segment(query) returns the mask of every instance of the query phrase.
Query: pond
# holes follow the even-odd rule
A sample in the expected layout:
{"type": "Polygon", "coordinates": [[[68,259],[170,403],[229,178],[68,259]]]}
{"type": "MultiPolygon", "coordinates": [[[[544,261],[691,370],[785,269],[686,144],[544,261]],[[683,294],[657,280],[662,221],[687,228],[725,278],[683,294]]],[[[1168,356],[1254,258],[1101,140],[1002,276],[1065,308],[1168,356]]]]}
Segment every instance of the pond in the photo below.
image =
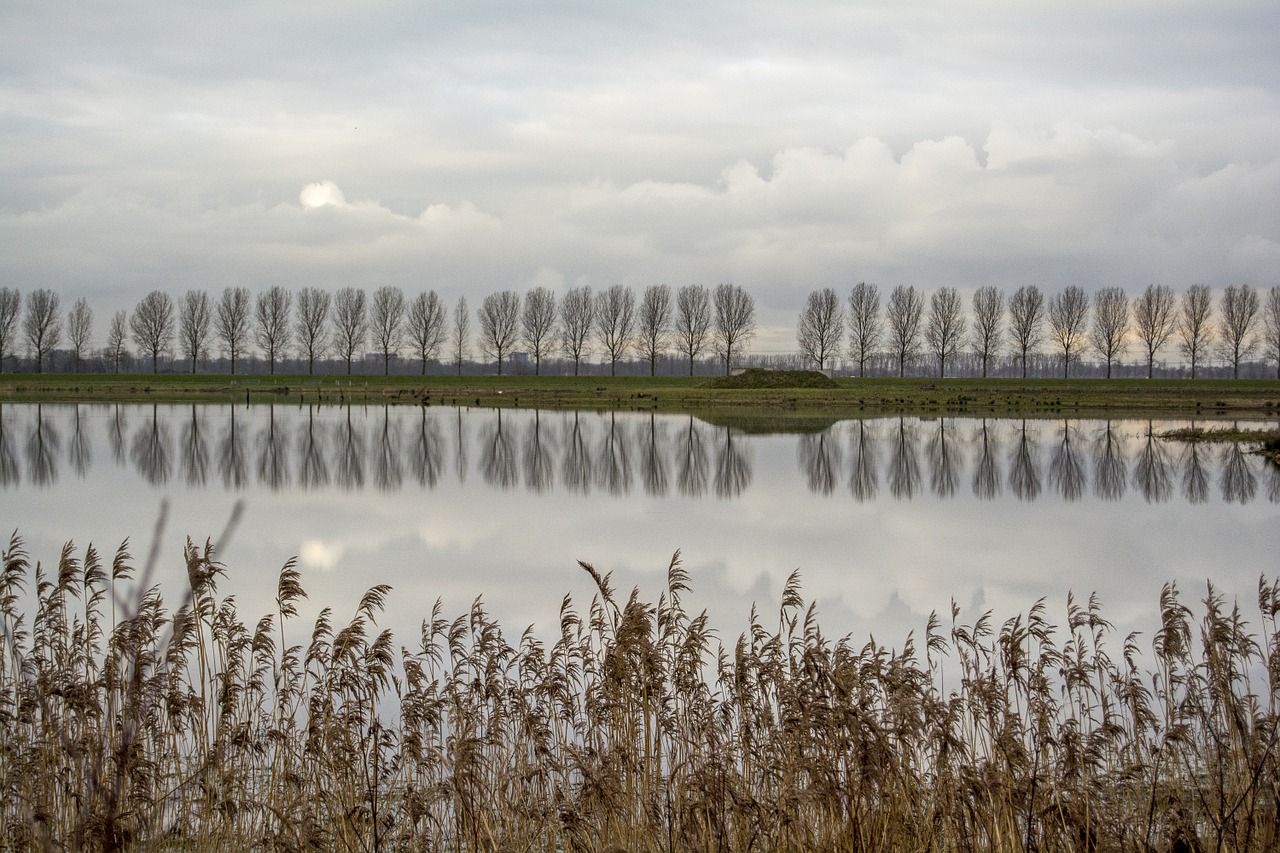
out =
{"type": "Polygon", "coordinates": [[[565,595],[584,607],[595,590],[579,559],[613,575],[614,589],[656,600],[677,549],[692,579],[685,606],[707,609],[722,638],[733,641],[755,603],[763,615],[775,612],[787,575],[798,569],[805,597],[816,602],[824,632],[899,643],[936,610],[946,623],[954,600],[966,622],[990,608],[1003,620],[1047,596],[1050,616],[1062,623],[1068,590],[1082,600],[1095,592],[1116,628],[1151,630],[1161,584],[1176,580],[1189,601],[1203,596],[1206,579],[1253,611],[1258,576],[1280,568],[1280,469],[1236,445],[1181,444],[1156,437],[1182,422],[883,418],[845,421],[803,434],[752,434],[692,417],[625,413],[398,407],[19,405],[0,406],[0,527],[20,533],[29,556],[51,567],[67,540],[95,545],[108,561],[124,539],[139,566],[157,546],[156,578],[168,591],[184,585],[183,540],[221,540],[222,593],[234,593],[246,620],[274,610],[275,577],[286,560],[296,555],[309,598],[304,616],[331,605],[339,620],[350,614],[363,590],[378,582],[394,587],[383,623],[411,637],[438,597],[447,616],[462,614],[479,595],[508,632],[554,629],[565,595]]]}

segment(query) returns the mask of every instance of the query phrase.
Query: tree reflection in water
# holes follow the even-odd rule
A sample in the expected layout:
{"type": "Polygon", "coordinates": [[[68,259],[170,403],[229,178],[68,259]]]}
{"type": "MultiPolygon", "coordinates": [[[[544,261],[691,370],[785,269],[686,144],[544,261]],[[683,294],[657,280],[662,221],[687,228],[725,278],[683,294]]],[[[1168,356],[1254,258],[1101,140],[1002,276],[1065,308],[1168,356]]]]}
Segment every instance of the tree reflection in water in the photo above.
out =
{"type": "Polygon", "coordinates": [[[193,404],[191,407],[190,416],[184,423],[181,436],[181,446],[180,451],[182,468],[185,482],[191,486],[203,486],[207,483],[209,460],[208,444],[206,439],[199,407],[193,404]]]}
{"type": "Polygon", "coordinates": [[[229,414],[228,425],[219,444],[218,465],[220,474],[225,487],[238,490],[244,488],[247,482],[247,459],[242,436],[237,426],[235,406],[228,407],[229,414]]]}
{"type": "Polygon", "coordinates": [[[355,428],[352,418],[352,409],[347,407],[343,421],[338,425],[339,448],[335,477],[338,484],[348,490],[360,490],[364,484],[364,462],[365,450],[363,433],[355,428]]]}
{"type": "Polygon", "coordinates": [[[641,461],[646,495],[663,498],[668,492],[668,473],[665,449],[666,441],[665,421],[659,426],[655,413],[650,412],[648,424],[640,426],[641,461]]]}
{"type": "Polygon", "coordinates": [[[153,485],[164,485],[170,477],[170,440],[168,424],[159,420],[158,407],[153,405],[151,420],[143,423],[135,434],[131,446],[131,457],[134,464],[147,482],[153,485]]]}
{"type": "Polygon", "coordinates": [[[1104,500],[1113,501],[1122,499],[1125,494],[1128,476],[1123,451],[1120,445],[1120,438],[1114,431],[1112,422],[1108,419],[1102,434],[1099,438],[1099,446],[1095,455],[1095,494],[1104,500]]]}
{"type": "Polygon", "coordinates": [[[562,469],[562,479],[568,491],[586,494],[590,491],[592,470],[590,452],[579,413],[574,411],[571,422],[566,424],[567,433],[564,443],[565,448],[562,469]]]}
{"type": "Polygon", "coordinates": [[[465,483],[468,469],[468,431],[464,429],[462,417],[462,410],[459,408],[455,410],[456,420],[455,449],[455,469],[459,483],[465,483]]]}
{"type": "Polygon", "coordinates": [[[1149,420],[1143,444],[1140,450],[1133,474],[1133,481],[1148,503],[1162,503],[1168,501],[1172,494],[1173,488],[1172,461],[1167,446],[1156,438],[1152,424],[1149,420]]]}
{"type": "Polygon", "coordinates": [[[940,418],[928,442],[927,447],[930,469],[930,487],[936,496],[946,498],[954,496],[958,482],[957,469],[960,455],[958,451],[948,439],[946,419],[940,418]]]}
{"type": "Polygon", "coordinates": [[[917,441],[914,425],[908,425],[906,418],[899,418],[897,428],[893,433],[891,442],[888,478],[890,491],[894,498],[901,500],[911,500],[920,486],[921,476],[917,454],[917,441]]]}
{"type": "Polygon", "coordinates": [[[609,420],[604,432],[596,459],[596,479],[598,486],[607,490],[611,495],[618,496],[630,493],[632,481],[628,437],[617,421],[616,413],[610,411],[609,420]]]}
{"type": "Polygon", "coordinates": [[[1063,421],[1060,437],[1056,444],[1050,461],[1048,478],[1051,485],[1058,490],[1059,494],[1067,501],[1076,501],[1083,495],[1086,482],[1085,467],[1074,441],[1075,427],[1068,421],[1063,421]]]}
{"type": "Polygon", "coordinates": [[[1024,419],[1018,432],[1010,465],[1009,484],[1012,491],[1020,500],[1033,501],[1039,496],[1042,486],[1041,476],[1037,462],[1037,455],[1029,437],[1026,421],[1024,419]]]}
{"type": "Polygon", "coordinates": [[[401,487],[403,480],[402,456],[400,442],[399,417],[393,421],[389,406],[383,405],[381,427],[377,440],[377,449],[374,476],[375,485],[380,490],[386,492],[396,491],[401,487]]]}
{"type": "Polygon", "coordinates": [[[1280,504],[1280,469],[1252,454],[1248,445],[1176,444],[1160,437],[1160,423],[1149,423],[1130,439],[1131,422],[1063,421],[1052,427],[1025,421],[896,418],[849,421],[815,433],[759,438],[700,421],[653,414],[477,410],[473,412],[387,406],[372,410],[326,408],[169,406],[131,407],[42,406],[36,404],[0,407],[0,484],[53,485],[64,469],[88,478],[95,460],[123,452],[127,469],[152,486],[170,485],[177,476],[187,488],[200,489],[219,477],[226,488],[364,489],[367,479],[380,491],[396,492],[410,484],[433,489],[452,473],[465,485],[471,441],[480,441],[477,472],[486,486],[507,490],[524,485],[533,493],[554,491],[558,480],[568,492],[588,494],[594,490],[618,497],[633,494],[638,478],[646,495],[737,498],[752,486],[754,447],[781,453],[792,440],[796,470],[813,494],[835,496],[845,475],[853,501],[876,499],[882,473],[895,500],[911,500],[925,488],[922,465],[927,467],[928,489],[941,499],[957,498],[962,483],[969,478],[973,499],[996,500],[1006,488],[1021,501],[1037,500],[1045,485],[1068,502],[1089,496],[1108,501],[1124,500],[1131,488],[1150,504],[1165,503],[1179,493],[1190,503],[1206,503],[1217,486],[1224,501],[1244,504],[1259,497],[1280,504]],[[92,428],[99,411],[105,424],[105,434],[92,428]],[[1040,428],[1055,438],[1041,450],[1040,428]],[[93,446],[104,439],[113,450],[109,455],[93,446]],[[220,429],[209,419],[226,418],[220,429]]]}
{"type": "Polygon", "coordinates": [[[1257,479],[1250,467],[1242,445],[1235,443],[1226,443],[1222,449],[1222,456],[1220,464],[1222,468],[1221,487],[1224,499],[1228,502],[1247,503],[1254,498],[1257,488],[1257,479]]]}
{"type": "Polygon", "coordinates": [[[482,426],[481,449],[481,466],[483,477],[486,483],[504,490],[509,490],[518,484],[516,442],[509,428],[504,429],[502,408],[495,409],[496,418],[490,420],[482,426]]]}
{"type": "Polygon", "coordinates": [[[435,488],[443,472],[443,439],[437,418],[429,416],[426,407],[419,407],[420,416],[418,428],[415,434],[411,458],[413,474],[418,483],[429,488],[435,488]]]}
{"type": "Polygon", "coordinates": [[[72,468],[79,477],[83,478],[89,471],[92,463],[92,451],[89,437],[81,416],[81,405],[73,404],[74,415],[71,439],[69,445],[69,460],[72,468]]]}
{"type": "Polygon", "coordinates": [[[677,481],[680,493],[687,497],[700,497],[706,493],[709,477],[709,457],[704,436],[693,416],[689,416],[687,423],[677,436],[677,481]]]}
{"type": "Polygon", "coordinates": [[[875,449],[877,445],[877,439],[867,421],[859,419],[853,440],[852,461],[849,485],[851,493],[855,500],[862,502],[874,499],[878,492],[879,485],[875,449]]]}
{"type": "Polygon", "coordinates": [[[751,483],[752,473],[749,445],[743,439],[735,440],[734,429],[724,426],[722,434],[723,441],[719,445],[717,452],[714,486],[717,496],[723,498],[731,498],[739,496],[751,483]]]}
{"type": "Polygon", "coordinates": [[[124,467],[127,463],[127,421],[125,413],[125,406],[117,404],[114,408],[113,416],[110,422],[108,430],[108,439],[111,449],[113,458],[118,466],[124,467]]]}
{"type": "Polygon", "coordinates": [[[307,421],[302,424],[298,432],[298,484],[305,489],[316,489],[328,485],[330,476],[327,451],[324,440],[324,431],[315,423],[316,406],[307,406],[307,421]]]}
{"type": "Polygon", "coordinates": [[[834,491],[840,479],[843,461],[839,443],[831,434],[832,430],[829,428],[817,433],[804,433],[799,436],[798,443],[799,464],[806,476],[808,488],[812,492],[829,495],[834,491]]]}
{"type": "Polygon", "coordinates": [[[1201,504],[1207,501],[1209,493],[1209,477],[1204,465],[1202,446],[1199,442],[1189,442],[1184,446],[1183,459],[1182,492],[1187,501],[1194,504],[1201,504]]]}
{"type": "Polygon", "coordinates": [[[276,407],[269,404],[267,422],[259,433],[256,442],[258,452],[257,467],[259,482],[268,486],[273,490],[281,490],[290,484],[290,473],[287,434],[276,426],[276,407]]]}
{"type": "Polygon", "coordinates": [[[58,468],[57,457],[60,444],[60,436],[51,418],[47,417],[42,406],[37,405],[34,427],[28,437],[27,446],[28,467],[30,480],[37,485],[50,485],[56,482],[58,477],[58,468]]]}
{"type": "Polygon", "coordinates": [[[0,404],[0,485],[17,485],[21,480],[20,463],[14,440],[15,426],[11,407],[7,413],[4,406],[0,404]]]}
{"type": "Polygon", "coordinates": [[[992,500],[1000,495],[1002,478],[999,468],[997,451],[987,419],[983,418],[977,434],[978,453],[973,472],[972,489],[974,496],[984,500],[992,500]]]}

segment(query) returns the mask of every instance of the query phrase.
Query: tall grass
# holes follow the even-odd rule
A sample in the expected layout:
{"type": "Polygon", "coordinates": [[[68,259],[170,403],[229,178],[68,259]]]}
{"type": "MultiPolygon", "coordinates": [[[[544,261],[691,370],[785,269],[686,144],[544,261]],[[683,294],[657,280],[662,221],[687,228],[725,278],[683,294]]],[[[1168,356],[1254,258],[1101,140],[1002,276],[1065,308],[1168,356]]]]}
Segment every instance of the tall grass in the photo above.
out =
{"type": "Polygon", "coordinates": [[[1172,584],[1164,589],[1149,651],[1139,636],[1117,637],[1095,602],[1067,601],[1063,627],[1054,627],[1043,602],[1000,623],[987,613],[971,625],[931,618],[919,645],[910,638],[899,648],[827,637],[792,575],[776,614],[751,613],[743,635],[726,646],[684,605],[688,579],[676,555],[657,603],[615,593],[608,578],[586,564],[598,591],[584,612],[565,599],[554,636],[507,636],[479,602],[450,619],[436,606],[407,647],[376,626],[389,587],[370,588],[350,615],[323,611],[306,633],[297,626],[297,603],[306,596],[292,561],[280,573],[275,612],[246,623],[217,587],[224,570],[210,546],[185,546],[190,587],[170,611],[156,587],[118,603],[135,570],[126,546],[108,563],[91,547],[79,558],[69,544],[52,570],[31,564],[16,534],[3,554],[0,596],[5,648],[0,656],[0,844],[7,849],[192,849],[788,851],[811,850],[1275,850],[1280,843],[1280,634],[1280,581],[1259,581],[1257,615],[1248,617],[1209,586],[1197,618],[1172,584]]]}

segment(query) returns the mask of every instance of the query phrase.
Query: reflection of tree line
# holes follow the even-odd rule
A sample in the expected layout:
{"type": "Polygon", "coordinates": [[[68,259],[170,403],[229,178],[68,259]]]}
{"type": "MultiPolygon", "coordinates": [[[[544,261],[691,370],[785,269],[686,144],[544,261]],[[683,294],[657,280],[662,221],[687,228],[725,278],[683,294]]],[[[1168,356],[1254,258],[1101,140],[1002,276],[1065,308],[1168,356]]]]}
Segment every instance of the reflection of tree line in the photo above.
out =
{"type": "MultiPolygon", "coordinates": [[[[608,414],[440,410],[375,409],[365,418],[359,409],[211,408],[195,406],[180,410],[119,406],[108,411],[105,439],[116,465],[133,468],[147,483],[242,489],[256,483],[274,489],[366,488],[395,492],[410,484],[432,489],[450,474],[464,482],[474,453],[478,473],[490,487],[544,492],[559,486],[582,495],[593,493],[736,497],[749,487],[753,477],[750,439],[735,431],[689,418],[608,414]]],[[[811,491],[829,496],[847,488],[856,501],[878,498],[883,483],[889,496],[902,501],[927,494],[949,499],[967,488],[979,499],[992,500],[1007,493],[1027,502],[1047,493],[1072,502],[1088,495],[1114,502],[1134,490],[1149,502],[1165,502],[1177,495],[1195,504],[1208,501],[1215,481],[1225,501],[1247,503],[1263,488],[1269,501],[1280,502],[1280,469],[1248,456],[1239,445],[1171,444],[1157,439],[1150,427],[1140,437],[1125,436],[1112,422],[1024,422],[906,419],[853,421],[797,438],[800,469],[811,491]]],[[[83,477],[93,464],[93,440],[81,407],[36,407],[28,420],[0,407],[0,484],[52,485],[66,470],[83,477]]]]}
{"type": "Polygon", "coordinates": [[[1133,488],[1149,503],[1170,501],[1177,489],[1192,504],[1207,501],[1214,469],[1225,501],[1247,503],[1257,495],[1260,477],[1267,480],[1267,499],[1280,503],[1280,467],[1263,465],[1236,443],[1211,447],[1197,443],[1171,444],[1158,438],[1150,423],[1133,448],[1112,422],[1103,422],[1092,436],[1079,422],[1066,421],[1049,424],[965,422],[942,419],[926,423],[906,418],[895,421],[861,421],[846,426],[846,441],[834,440],[833,430],[800,438],[800,463],[812,490],[831,494],[839,480],[845,480],[855,500],[871,500],[879,494],[882,453],[886,457],[882,470],[892,497],[906,500],[925,493],[922,457],[928,473],[928,491],[941,498],[956,496],[967,472],[972,494],[989,501],[1007,492],[1024,501],[1036,500],[1046,489],[1067,501],[1080,500],[1092,489],[1094,497],[1109,501],[1120,500],[1133,488]],[[849,457],[848,467],[842,471],[845,448],[849,457]]]}

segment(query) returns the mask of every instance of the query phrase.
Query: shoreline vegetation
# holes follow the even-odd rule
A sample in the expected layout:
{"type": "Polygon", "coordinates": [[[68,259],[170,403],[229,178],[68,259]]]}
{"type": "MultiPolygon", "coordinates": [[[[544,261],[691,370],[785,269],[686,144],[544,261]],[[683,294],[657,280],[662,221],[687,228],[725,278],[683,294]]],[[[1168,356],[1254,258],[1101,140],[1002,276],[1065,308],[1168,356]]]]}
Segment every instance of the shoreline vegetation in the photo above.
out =
{"type": "Polygon", "coordinates": [[[696,377],[427,376],[123,374],[0,374],[0,402],[64,402],[105,403],[172,402],[423,405],[634,411],[696,414],[711,420],[727,418],[784,422],[817,418],[854,418],[889,414],[1012,417],[1169,417],[1195,419],[1280,418],[1280,383],[1274,380],[1048,379],[827,378],[816,372],[751,370],[742,376],[714,378],[696,377]]]}
{"type": "Polygon", "coordinates": [[[210,545],[184,548],[189,586],[167,602],[123,546],[111,558],[67,544],[55,566],[32,565],[16,533],[2,554],[0,681],[0,845],[7,849],[326,850],[800,851],[804,850],[1091,851],[1275,850],[1280,841],[1280,583],[1260,577],[1255,605],[1229,601],[1209,583],[1200,604],[1188,605],[1175,585],[1165,585],[1145,633],[1118,636],[1094,597],[961,621],[956,607],[898,646],[827,636],[793,573],[776,608],[753,609],[739,637],[721,637],[687,604],[689,578],[674,556],[657,602],[614,592],[609,579],[584,562],[596,590],[585,610],[566,598],[547,636],[509,634],[477,603],[454,618],[432,608],[416,637],[396,637],[376,625],[391,588],[372,586],[350,613],[323,611],[311,626],[297,623],[304,583],[291,560],[280,571],[274,613],[244,615],[216,589],[225,572],[210,545]]]}

